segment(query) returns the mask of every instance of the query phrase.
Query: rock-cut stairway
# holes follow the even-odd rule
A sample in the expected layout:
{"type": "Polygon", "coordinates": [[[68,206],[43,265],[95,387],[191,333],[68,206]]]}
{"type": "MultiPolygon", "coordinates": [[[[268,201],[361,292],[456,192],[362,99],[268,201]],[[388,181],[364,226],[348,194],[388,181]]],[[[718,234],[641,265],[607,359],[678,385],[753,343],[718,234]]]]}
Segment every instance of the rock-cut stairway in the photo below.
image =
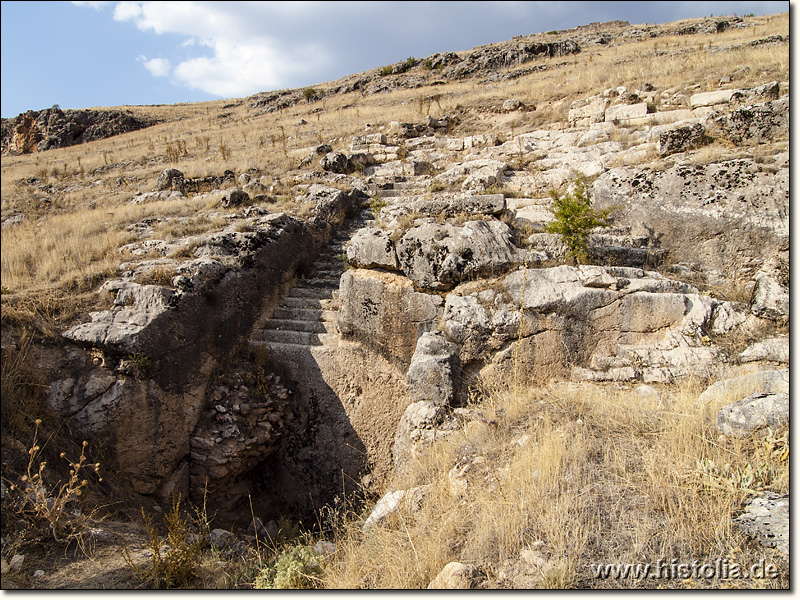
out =
{"type": "Polygon", "coordinates": [[[334,236],[326,248],[319,254],[309,270],[309,274],[302,278],[292,287],[274,310],[271,317],[261,322],[251,335],[250,342],[252,346],[262,346],[274,353],[289,352],[312,346],[337,345],[339,337],[336,323],[338,306],[338,290],[340,277],[346,268],[343,258],[345,245],[355,231],[364,224],[363,219],[356,219],[349,223],[334,236]]]}

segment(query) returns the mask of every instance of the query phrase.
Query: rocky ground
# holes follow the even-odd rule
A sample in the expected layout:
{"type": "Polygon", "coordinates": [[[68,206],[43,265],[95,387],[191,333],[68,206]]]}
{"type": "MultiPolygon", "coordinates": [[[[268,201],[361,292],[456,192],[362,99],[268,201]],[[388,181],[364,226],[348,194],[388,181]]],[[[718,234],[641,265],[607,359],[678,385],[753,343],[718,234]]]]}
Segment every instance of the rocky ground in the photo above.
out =
{"type": "MultiPolygon", "coordinates": [[[[273,535],[283,514],[310,516],[316,508],[350,494],[384,495],[366,521],[374,527],[410,498],[420,503],[426,490],[399,485],[403,466],[430,442],[464,428],[485,426],[485,416],[465,408],[478,380],[492,379],[539,387],[555,380],[645,388],[693,379],[709,382],[708,397],[734,386],[739,400],[718,413],[719,434],[736,437],[788,423],[789,303],[789,82],[765,81],[754,88],[660,89],[645,81],[635,89],[613,88],[571,102],[568,120],[514,136],[452,134],[457,115],[368,126],[343,150],[324,143],[294,153],[301,170],[290,191],[302,209],[295,213],[273,210],[278,192],[274,177],[232,171],[195,179],[174,168],[164,170],[153,191],[137,194],[131,203],[148,203],[190,196],[220,207],[218,231],[161,239],[148,221],[131,227],[136,239],[121,250],[127,259],[99,291],[107,306],[63,332],[64,344],[48,350],[49,406],[79,437],[106,440],[118,475],[138,494],[164,506],[178,493],[198,504],[208,495],[236,536],[214,544],[222,549],[263,532],[273,535]],[[561,236],[550,232],[553,198],[572,191],[583,180],[596,208],[609,210],[609,226],[594,229],[588,239],[588,259],[575,264],[561,236]]],[[[580,28],[557,44],[522,40],[473,52],[474,57],[438,56],[444,80],[489,74],[541,55],[559,56],[635,34],[621,25],[598,32],[580,28]]],[[[739,521],[747,533],[788,555],[788,495],[765,493],[754,497],[739,521]]],[[[430,587],[524,587],[525,578],[491,582],[475,564],[449,563],[430,587]]],[[[22,580],[32,587],[79,586],[64,567],[22,580]]],[[[79,587],[127,587],[128,579],[113,580],[123,565],[100,560],[107,572],[79,587]]],[[[450,485],[466,494],[468,476],[479,456],[452,469],[450,485]]],[[[523,115],[534,109],[517,98],[507,98],[497,115],[523,115]]],[[[254,98],[252,110],[281,109],[281,95],[254,98]]],[[[4,553],[4,572],[25,573],[25,563],[4,553]]],[[[60,146],[62,135],[46,133],[36,149],[60,146]]],[[[100,548],[111,541],[112,525],[93,534],[100,548]]],[[[139,561],[149,558],[141,531],[134,543],[139,561]]],[[[16,343],[4,328],[4,353],[16,343]]],[[[527,563],[544,560],[532,548],[527,563]]],[[[18,223],[4,214],[3,229],[18,223]]],[[[376,85],[374,78],[346,85],[376,85]]]]}

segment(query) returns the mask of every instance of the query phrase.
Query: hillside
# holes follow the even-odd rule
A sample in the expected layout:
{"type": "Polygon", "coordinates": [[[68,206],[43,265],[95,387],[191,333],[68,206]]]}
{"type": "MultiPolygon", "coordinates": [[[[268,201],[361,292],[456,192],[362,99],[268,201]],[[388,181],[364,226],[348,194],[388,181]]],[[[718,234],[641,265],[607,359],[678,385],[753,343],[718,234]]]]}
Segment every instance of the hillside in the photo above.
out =
{"type": "Polygon", "coordinates": [[[468,588],[788,588],[789,140],[789,18],[785,15],[720,17],[663,24],[598,23],[402,62],[315,86],[200,104],[33,111],[3,122],[2,201],[3,588],[191,587],[468,588]],[[597,569],[619,563],[662,569],[656,577],[603,577],[597,569]],[[752,579],[718,574],[721,560],[771,567],[752,579]],[[715,564],[715,576],[678,574],[660,562],[715,564]]]}

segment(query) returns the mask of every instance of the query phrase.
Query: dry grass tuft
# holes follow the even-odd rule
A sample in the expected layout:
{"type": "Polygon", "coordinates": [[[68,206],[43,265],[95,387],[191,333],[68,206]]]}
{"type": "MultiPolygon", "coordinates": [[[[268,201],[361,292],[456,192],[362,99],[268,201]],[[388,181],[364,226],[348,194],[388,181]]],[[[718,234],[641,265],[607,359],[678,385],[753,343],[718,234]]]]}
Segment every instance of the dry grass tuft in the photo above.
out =
{"type": "Polygon", "coordinates": [[[490,391],[478,409],[497,426],[483,427],[472,424],[435,445],[410,467],[409,475],[397,488],[431,485],[420,509],[402,511],[395,520],[363,532],[356,521],[344,530],[335,559],[325,574],[328,588],[424,588],[450,560],[480,565],[497,587],[519,585],[513,578],[501,579],[499,566],[518,559],[525,548],[543,548],[549,562],[534,585],[552,588],[686,586],[710,587],[779,586],[788,585],[788,563],[776,553],[754,546],[732,527],[732,516],[748,496],[759,490],[789,491],[787,431],[760,433],[744,440],[720,438],[713,427],[718,406],[699,405],[697,399],[699,389],[690,383],[678,388],[664,388],[657,399],[643,399],[634,392],[596,386],[563,384],[521,393],[490,391]],[[640,563],[673,560],[711,562],[721,557],[752,565],[761,557],[780,566],[780,579],[763,581],[603,580],[591,577],[591,563],[640,563]],[[471,461],[487,468],[477,468],[468,476],[466,495],[453,493],[450,470],[471,461]]]}

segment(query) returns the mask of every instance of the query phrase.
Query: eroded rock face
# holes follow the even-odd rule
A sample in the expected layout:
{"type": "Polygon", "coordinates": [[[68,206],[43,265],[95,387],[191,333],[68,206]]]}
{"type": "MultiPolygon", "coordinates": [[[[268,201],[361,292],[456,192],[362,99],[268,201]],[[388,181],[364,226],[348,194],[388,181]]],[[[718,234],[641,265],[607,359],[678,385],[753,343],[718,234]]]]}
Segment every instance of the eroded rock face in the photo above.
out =
{"type": "Polygon", "coordinates": [[[404,273],[421,289],[446,290],[464,280],[481,276],[489,276],[506,270],[518,260],[518,252],[511,240],[511,232],[506,224],[496,220],[486,221],[470,221],[461,226],[449,224],[426,223],[409,229],[396,244],[398,257],[404,273]]]}
{"type": "Polygon", "coordinates": [[[61,110],[58,106],[39,111],[29,111],[12,119],[3,119],[2,154],[24,154],[56,148],[60,148],[97,140],[148,127],[155,123],[133,115],[130,111],[61,110]]]}
{"type": "Polygon", "coordinates": [[[655,273],[625,267],[563,266],[550,268],[517,270],[488,287],[465,283],[447,294],[441,328],[460,348],[462,363],[488,363],[487,369],[510,370],[515,363],[527,379],[539,381],[562,375],[595,380],[642,380],[646,382],[667,382],[691,373],[704,374],[722,359],[719,349],[707,343],[707,332],[712,331],[718,318],[726,321],[726,327],[733,327],[731,315],[737,312],[729,305],[699,294],[692,286],[667,279],[655,273]]]}
{"type": "Polygon", "coordinates": [[[459,386],[460,365],[457,346],[448,340],[439,332],[426,332],[419,339],[406,376],[410,395],[412,402],[428,401],[438,404],[450,404],[454,399],[459,386]]]}
{"type": "Polygon", "coordinates": [[[623,168],[612,169],[598,178],[593,185],[593,195],[598,208],[622,207],[615,218],[615,223],[658,238],[674,263],[702,266],[705,271],[713,271],[734,278],[743,274],[754,274],[766,260],[780,250],[788,240],[789,224],[788,168],[764,169],[750,158],[705,165],[678,165],[663,171],[623,168]]]}
{"type": "Polygon", "coordinates": [[[776,393],[760,392],[749,396],[720,410],[718,414],[716,427],[722,434],[738,437],[743,437],[755,430],[767,426],[777,428],[787,423],[789,419],[789,393],[776,393]]]}
{"type": "Polygon", "coordinates": [[[748,502],[743,513],[734,519],[735,525],[746,533],[760,542],[764,546],[777,549],[785,555],[789,554],[790,535],[789,520],[789,494],[778,494],[771,492],[766,492],[759,495],[748,502]]]}
{"type": "Polygon", "coordinates": [[[218,385],[208,399],[209,408],[205,410],[191,439],[190,481],[194,490],[205,490],[214,497],[217,505],[225,498],[232,500],[238,499],[234,488],[241,485],[240,478],[277,449],[283,432],[287,405],[291,401],[292,391],[283,384],[279,376],[261,373],[256,379],[248,382],[248,386],[241,375],[227,378],[226,385],[218,385]]]}
{"type": "Polygon", "coordinates": [[[357,340],[370,347],[377,348],[391,360],[399,362],[407,367],[415,350],[418,336],[433,328],[442,302],[442,298],[414,291],[411,279],[395,274],[358,269],[346,271],[341,277],[339,294],[341,304],[338,315],[338,326],[343,335],[357,340]]]}
{"type": "Polygon", "coordinates": [[[714,118],[715,125],[719,128],[723,136],[738,145],[747,145],[764,143],[789,138],[789,97],[786,96],[780,100],[738,108],[728,114],[714,118]]]}

